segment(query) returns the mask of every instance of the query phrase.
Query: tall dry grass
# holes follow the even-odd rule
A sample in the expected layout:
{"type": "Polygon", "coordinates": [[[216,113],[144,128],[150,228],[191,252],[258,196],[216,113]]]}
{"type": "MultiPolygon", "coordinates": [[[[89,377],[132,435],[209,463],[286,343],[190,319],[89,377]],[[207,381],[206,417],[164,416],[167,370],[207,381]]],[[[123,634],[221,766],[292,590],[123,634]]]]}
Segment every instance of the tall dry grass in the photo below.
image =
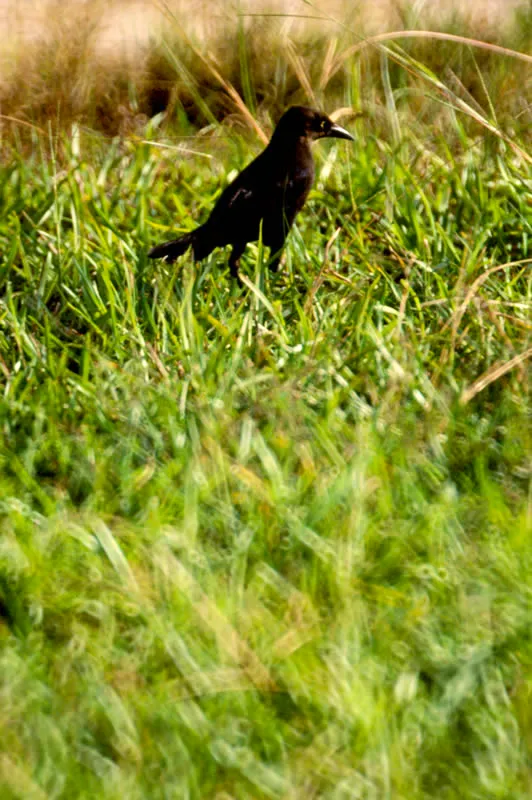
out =
{"type": "MultiPolygon", "coordinates": [[[[113,135],[139,129],[151,116],[169,108],[168,117],[182,129],[188,121],[203,124],[235,114],[239,120],[276,112],[292,101],[353,106],[353,76],[366,87],[381,82],[378,43],[361,45],[366,38],[387,32],[443,31],[494,43],[526,53],[530,51],[532,18],[527,0],[475,0],[466,5],[456,0],[436,3],[399,0],[363,0],[356,4],[342,0],[307,2],[300,0],[232,0],[156,1],[140,0],[83,0],[65,5],[61,0],[36,0],[20,3],[15,0],[4,0],[0,8],[0,111],[4,138],[31,125],[62,127],[76,120],[113,135]]],[[[502,100],[496,106],[524,121],[527,113],[532,65],[454,42],[436,41],[426,34],[414,40],[398,34],[395,41],[410,54],[463,90],[475,102],[486,93],[486,86],[502,100]]],[[[396,69],[391,75],[392,83],[401,84],[396,69]]]]}

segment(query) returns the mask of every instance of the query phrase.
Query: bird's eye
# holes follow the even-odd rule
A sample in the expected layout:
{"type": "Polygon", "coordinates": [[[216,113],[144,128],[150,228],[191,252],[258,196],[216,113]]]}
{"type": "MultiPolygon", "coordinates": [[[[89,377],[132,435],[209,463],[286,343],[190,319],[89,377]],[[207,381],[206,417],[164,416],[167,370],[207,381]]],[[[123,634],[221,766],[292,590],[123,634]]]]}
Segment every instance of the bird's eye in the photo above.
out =
{"type": "Polygon", "coordinates": [[[322,119],[320,125],[321,130],[324,131],[327,129],[327,121],[326,119],[322,119]]]}

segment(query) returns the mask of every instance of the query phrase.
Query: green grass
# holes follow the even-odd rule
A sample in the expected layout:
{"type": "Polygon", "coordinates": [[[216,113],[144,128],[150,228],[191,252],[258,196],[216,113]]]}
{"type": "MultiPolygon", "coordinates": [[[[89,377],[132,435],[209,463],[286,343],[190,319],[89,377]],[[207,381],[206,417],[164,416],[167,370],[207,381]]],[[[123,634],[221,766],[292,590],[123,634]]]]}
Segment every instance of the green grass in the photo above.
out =
{"type": "Polygon", "coordinates": [[[135,140],[95,143],[83,136],[34,138],[32,151],[14,148],[0,171],[0,510],[3,534],[0,543],[0,784],[4,798],[427,798],[528,799],[531,787],[532,705],[530,454],[526,358],[530,346],[531,240],[530,170],[523,158],[494,136],[466,129],[463,116],[409,118],[388,94],[388,136],[376,134],[370,118],[350,123],[358,143],[319,145],[316,187],[290,239],[283,272],[270,277],[260,247],[249,247],[242,268],[249,282],[243,291],[230,283],[223,251],[194,268],[189,256],[173,267],[146,260],[148,246],[203,219],[232,172],[248,162],[258,147],[226,131],[183,144],[214,158],[176,153],[135,140]]]}

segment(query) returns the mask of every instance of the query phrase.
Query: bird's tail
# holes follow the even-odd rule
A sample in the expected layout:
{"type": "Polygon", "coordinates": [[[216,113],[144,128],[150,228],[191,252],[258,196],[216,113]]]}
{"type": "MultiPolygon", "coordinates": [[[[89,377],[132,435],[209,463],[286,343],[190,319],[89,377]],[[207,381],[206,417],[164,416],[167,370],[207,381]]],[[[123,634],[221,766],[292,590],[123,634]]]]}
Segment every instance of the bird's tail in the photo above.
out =
{"type": "Polygon", "coordinates": [[[148,258],[166,258],[167,262],[173,262],[181,255],[183,255],[191,246],[193,249],[195,261],[200,261],[207,257],[219,243],[217,235],[213,233],[212,229],[207,223],[198,227],[192,231],[176,239],[161,244],[151,249],[148,253],[148,258]]]}
{"type": "Polygon", "coordinates": [[[153,259],[160,258],[166,258],[167,262],[174,262],[178,257],[186,252],[192,245],[194,248],[197,230],[195,230],[176,239],[157,245],[148,252],[148,257],[153,259]]]}

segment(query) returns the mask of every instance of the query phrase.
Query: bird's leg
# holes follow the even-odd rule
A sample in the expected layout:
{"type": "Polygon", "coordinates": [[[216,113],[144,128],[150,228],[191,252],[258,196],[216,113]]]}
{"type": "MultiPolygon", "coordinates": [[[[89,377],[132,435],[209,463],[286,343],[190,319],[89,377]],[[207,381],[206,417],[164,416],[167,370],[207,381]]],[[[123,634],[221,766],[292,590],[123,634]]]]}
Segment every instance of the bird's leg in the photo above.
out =
{"type": "Polygon", "coordinates": [[[279,268],[281,258],[280,254],[279,256],[270,261],[268,265],[271,272],[277,272],[279,268]]]}
{"type": "Polygon", "coordinates": [[[233,246],[229,261],[230,272],[232,277],[241,283],[238,271],[239,267],[239,262],[242,255],[245,249],[246,245],[245,243],[235,243],[233,246]]]}
{"type": "Polygon", "coordinates": [[[272,242],[269,243],[270,249],[270,259],[268,264],[270,271],[274,272],[278,271],[281,258],[285,240],[285,236],[279,237],[272,242]]]}

